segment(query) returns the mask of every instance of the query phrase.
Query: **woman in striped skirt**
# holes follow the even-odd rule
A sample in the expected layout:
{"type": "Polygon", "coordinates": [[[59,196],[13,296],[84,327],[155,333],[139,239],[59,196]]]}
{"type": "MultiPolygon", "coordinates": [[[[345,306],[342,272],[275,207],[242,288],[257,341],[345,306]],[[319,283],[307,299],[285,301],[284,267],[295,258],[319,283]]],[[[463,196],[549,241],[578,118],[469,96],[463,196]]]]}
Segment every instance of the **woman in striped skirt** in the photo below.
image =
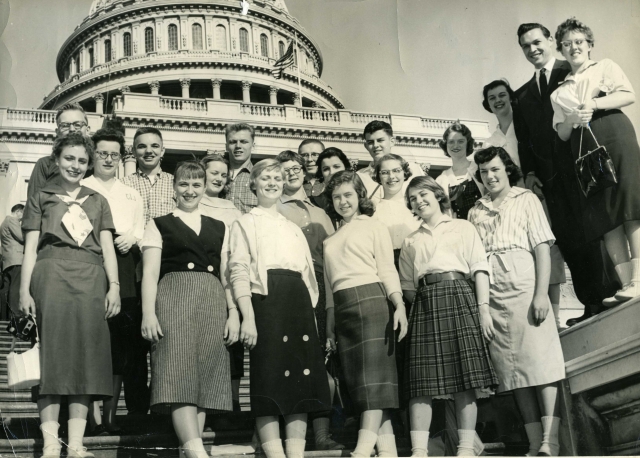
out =
{"type": "Polygon", "coordinates": [[[142,243],[143,257],[142,305],[143,311],[142,336],[153,343],[151,354],[151,409],[161,412],[170,411],[174,427],[184,454],[189,458],[203,458],[208,456],[202,442],[206,411],[232,411],[229,356],[225,346],[237,342],[240,325],[237,308],[234,304],[227,280],[228,241],[229,235],[224,222],[202,215],[198,207],[205,189],[205,170],[199,163],[190,161],[178,165],[174,178],[174,188],[178,207],[170,214],[156,218],[147,225],[142,243]]]}
{"type": "Polygon", "coordinates": [[[477,416],[475,389],[496,386],[498,381],[489,357],[489,351],[483,337],[489,339],[492,334],[489,301],[488,265],[480,237],[474,227],[465,220],[452,218],[445,214],[451,205],[443,188],[430,177],[416,177],[410,183],[406,191],[407,206],[422,220],[421,226],[404,240],[400,257],[400,276],[404,296],[412,302],[408,336],[408,354],[405,366],[405,396],[410,399],[411,433],[413,456],[426,456],[432,412],[431,405],[433,396],[453,395],[458,426],[458,456],[474,456],[475,425],[477,416]],[[472,278],[475,282],[475,292],[468,281],[472,278]]]}
{"type": "Polygon", "coordinates": [[[350,396],[357,409],[363,412],[357,446],[351,456],[369,456],[377,444],[378,456],[397,456],[395,440],[387,409],[399,408],[397,372],[395,355],[396,329],[398,342],[405,336],[407,323],[398,274],[394,266],[393,249],[389,232],[382,223],[371,218],[374,212],[373,204],[367,197],[366,188],[358,175],[350,171],[342,171],[332,176],[324,192],[334,205],[328,207],[330,216],[344,222],[339,229],[324,241],[325,284],[327,291],[327,344],[333,351],[338,350],[350,396]]]}

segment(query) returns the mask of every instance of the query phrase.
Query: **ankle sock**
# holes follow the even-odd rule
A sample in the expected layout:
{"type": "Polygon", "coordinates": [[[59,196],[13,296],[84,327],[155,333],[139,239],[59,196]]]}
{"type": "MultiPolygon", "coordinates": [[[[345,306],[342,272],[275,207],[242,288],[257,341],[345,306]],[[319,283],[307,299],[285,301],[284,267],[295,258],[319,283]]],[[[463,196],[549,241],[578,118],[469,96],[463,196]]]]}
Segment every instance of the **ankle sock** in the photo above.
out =
{"type": "Polygon", "coordinates": [[[542,443],[538,453],[538,455],[543,454],[543,456],[558,456],[559,450],[559,438],[558,440],[560,423],[561,419],[559,417],[549,416],[543,416],[541,419],[543,432],[542,443]]]}
{"type": "Polygon", "coordinates": [[[429,431],[410,431],[411,440],[412,448],[412,456],[417,457],[428,457],[428,451],[429,431]]]}
{"type": "Polygon", "coordinates": [[[56,421],[50,421],[41,423],[40,428],[42,432],[44,443],[44,447],[56,446],[60,446],[58,435],[59,425],[56,421]]]}
{"type": "Polygon", "coordinates": [[[68,419],[68,447],[77,450],[81,450],[83,447],[83,439],[85,431],[87,421],[85,419],[73,418],[68,419]]]}
{"type": "Polygon", "coordinates": [[[377,440],[376,443],[379,457],[397,457],[398,455],[395,438],[395,434],[383,434],[377,436],[377,440]]]}
{"type": "Polygon", "coordinates": [[[304,458],[304,453],[306,441],[305,439],[285,439],[286,458],[304,458]]]}
{"type": "Polygon", "coordinates": [[[268,458],[285,458],[286,456],[283,447],[281,439],[276,439],[268,442],[262,443],[262,447],[263,451],[268,458]]]}
{"type": "Polygon", "coordinates": [[[464,430],[458,429],[459,442],[457,450],[457,456],[474,456],[474,442],[476,431],[474,430],[464,430]]]}
{"type": "Polygon", "coordinates": [[[358,433],[358,439],[357,444],[355,450],[350,454],[354,457],[364,457],[369,458],[376,444],[378,435],[370,430],[360,429],[358,433]]]}

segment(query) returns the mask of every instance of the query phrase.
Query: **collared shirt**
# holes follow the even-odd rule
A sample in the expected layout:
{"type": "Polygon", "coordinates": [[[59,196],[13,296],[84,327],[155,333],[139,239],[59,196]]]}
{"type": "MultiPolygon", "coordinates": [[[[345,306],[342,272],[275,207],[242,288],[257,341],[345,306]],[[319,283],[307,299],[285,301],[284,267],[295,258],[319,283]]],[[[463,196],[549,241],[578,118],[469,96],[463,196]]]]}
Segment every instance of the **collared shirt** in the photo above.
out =
{"type": "Polygon", "coordinates": [[[36,162],[28,183],[27,198],[27,203],[33,195],[42,189],[47,182],[59,176],[59,170],[56,164],[55,158],[51,155],[40,158],[40,159],[36,162]]]}
{"type": "Polygon", "coordinates": [[[24,248],[24,240],[20,220],[12,215],[8,215],[0,226],[0,241],[2,249],[2,271],[12,266],[22,264],[24,248]]]}
{"type": "MultiPolygon", "coordinates": [[[[373,177],[375,173],[374,160],[367,167],[357,171],[357,174],[360,176],[367,191],[367,196],[373,201],[374,205],[384,198],[384,191],[381,185],[373,180],[373,177]]],[[[412,177],[425,176],[423,169],[415,162],[409,162],[409,167],[412,174],[410,178],[404,182],[401,193],[404,194],[412,177]]]]}
{"type": "MultiPolygon", "coordinates": [[[[549,61],[544,67],[547,81],[547,83],[549,83],[550,77],[554,67],[556,61],[556,57],[552,57],[549,61]]],[[[540,79],[541,69],[536,69],[535,71],[536,81],[538,86],[539,92],[540,90],[540,79]]]]}
{"type": "Polygon", "coordinates": [[[302,229],[304,235],[309,246],[314,265],[317,271],[322,271],[323,265],[323,242],[330,235],[334,233],[334,229],[331,220],[325,212],[311,203],[302,187],[294,195],[288,196],[283,194],[277,203],[277,208],[278,212],[302,229]]]}
{"type": "Polygon", "coordinates": [[[324,183],[320,181],[316,178],[313,178],[313,182],[309,181],[307,177],[305,177],[303,186],[305,191],[306,195],[310,197],[314,197],[319,195],[323,192],[324,188],[324,183]]]}
{"type": "Polygon", "coordinates": [[[231,201],[216,197],[210,197],[205,194],[200,202],[199,209],[205,215],[223,222],[227,225],[230,230],[232,225],[242,214],[231,201]]]}
{"type": "Polygon", "coordinates": [[[509,126],[506,133],[503,132],[499,124],[493,134],[483,143],[483,149],[489,146],[502,147],[507,152],[515,164],[521,168],[521,164],[518,152],[518,141],[515,132],[513,120],[509,126]]]}
{"type": "Polygon", "coordinates": [[[111,189],[107,189],[104,184],[93,175],[90,177],[82,180],[81,184],[98,192],[107,199],[110,206],[111,212],[117,235],[132,234],[138,241],[143,238],[145,225],[143,200],[140,193],[133,188],[124,184],[116,179],[112,185],[111,189]]]}
{"type": "Polygon", "coordinates": [[[403,243],[399,264],[401,285],[403,290],[413,291],[417,289],[420,278],[427,274],[450,272],[457,272],[472,277],[479,271],[489,272],[489,268],[482,242],[478,233],[474,226],[466,220],[456,219],[443,215],[434,228],[430,228],[426,223],[422,223],[418,229],[407,237],[403,243]]]}
{"type": "Polygon", "coordinates": [[[235,207],[240,210],[243,215],[249,212],[258,205],[257,197],[250,188],[250,174],[254,166],[249,158],[240,168],[235,170],[226,199],[232,201],[235,207]]]}
{"type": "Polygon", "coordinates": [[[138,170],[133,174],[122,178],[122,183],[133,188],[139,192],[143,200],[144,206],[144,216],[145,226],[152,219],[156,217],[163,216],[171,212],[175,207],[175,203],[173,185],[173,175],[162,171],[157,173],[153,182],[148,175],[138,170]]]}
{"type": "Polygon", "coordinates": [[[405,238],[420,226],[420,220],[406,207],[403,193],[399,193],[391,199],[382,199],[377,203],[375,212],[372,218],[382,222],[388,229],[391,237],[394,250],[400,249],[405,238]]]}
{"type": "Polygon", "coordinates": [[[508,194],[501,203],[499,207],[495,208],[489,194],[483,196],[469,212],[468,219],[476,228],[482,239],[486,253],[522,250],[533,252],[536,246],[542,243],[554,244],[555,238],[552,232],[538,197],[530,191],[519,187],[512,187],[508,194]]]}

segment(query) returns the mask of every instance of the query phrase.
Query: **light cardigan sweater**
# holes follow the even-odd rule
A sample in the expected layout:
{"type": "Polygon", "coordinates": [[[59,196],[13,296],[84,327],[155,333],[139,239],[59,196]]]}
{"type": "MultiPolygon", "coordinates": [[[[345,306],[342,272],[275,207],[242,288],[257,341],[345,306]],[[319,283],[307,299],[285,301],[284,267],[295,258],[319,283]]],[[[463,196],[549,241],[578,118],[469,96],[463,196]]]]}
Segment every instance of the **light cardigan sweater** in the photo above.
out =
{"type": "MultiPolygon", "coordinates": [[[[260,241],[257,236],[257,229],[261,224],[262,218],[275,218],[260,208],[254,208],[248,213],[243,215],[237,220],[233,224],[230,236],[230,259],[229,263],[230,281],[236,302],[241,297],[249,296],[253,293],[268,296],[267,278],[267,267],[268,262],[260,253],[260,241]]],[[[302,278],[309,291],[313,307],[318,303],[319,292],[311,254],[305,241],[303,245],[305,249],[306,266],[302,273],[302,278]]],[[[301,239],[306,240],[300,228],[281,215],[276,216],[283,219],[301,239]]]]}

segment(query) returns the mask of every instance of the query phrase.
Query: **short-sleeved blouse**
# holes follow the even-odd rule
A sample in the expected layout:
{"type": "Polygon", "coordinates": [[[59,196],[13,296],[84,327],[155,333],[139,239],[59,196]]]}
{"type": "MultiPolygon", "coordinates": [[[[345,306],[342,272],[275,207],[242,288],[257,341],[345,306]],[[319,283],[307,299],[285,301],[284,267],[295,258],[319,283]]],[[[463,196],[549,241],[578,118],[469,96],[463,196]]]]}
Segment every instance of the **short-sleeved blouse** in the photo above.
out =
{"type": "Polygon", "coordinates": [[[598,97],[602,91],[605,95],[617,92],[629,92],[634,93],[633,87],[623,71],[616,63],[609,59],[604,59],[598,62],[593,62],[581,72],[575,75],[569,73],[562,84],[551,94],[551,100],[554,111],[553,125],[557,130],[557,125],[563,122],[569,114],[586,101],[598,97]]]}
{"type": "Polygon", "coordinates": [[[552,244],[555,240],[539,199],[531,191],[517,187],[512,187],[508,194],[498,208],[494,208],[490,195],[483,196],[469,212],[468,219],[476,228],[482,240],[487,253],[522,250],[532,252],[536,246],[542,243],[552,244]]]}
{"type": "MultiPolygon", "coordinates": [[[[62,218],[67,213],[68,205],[60,199],[58,195],[68,197],[66,191],[59,185],[59,178],[50,181],[38,192],[34,193],[27,204],[22,222],[22,231],[41,231],[37,249],[39,251],[49,246],[56,247],[70,247],[77,248],[78,244],[63,227],[62,218]]],[[[115,232],[113,221],[108,201],[99,193],[89,188],[82,186],[75,200],[82,203],[80,205],[86,214],[93,227],[91,231],[79,248],[101,257],[102,251],[100,240],[100,232],[106,230],[115,232]]]]}

